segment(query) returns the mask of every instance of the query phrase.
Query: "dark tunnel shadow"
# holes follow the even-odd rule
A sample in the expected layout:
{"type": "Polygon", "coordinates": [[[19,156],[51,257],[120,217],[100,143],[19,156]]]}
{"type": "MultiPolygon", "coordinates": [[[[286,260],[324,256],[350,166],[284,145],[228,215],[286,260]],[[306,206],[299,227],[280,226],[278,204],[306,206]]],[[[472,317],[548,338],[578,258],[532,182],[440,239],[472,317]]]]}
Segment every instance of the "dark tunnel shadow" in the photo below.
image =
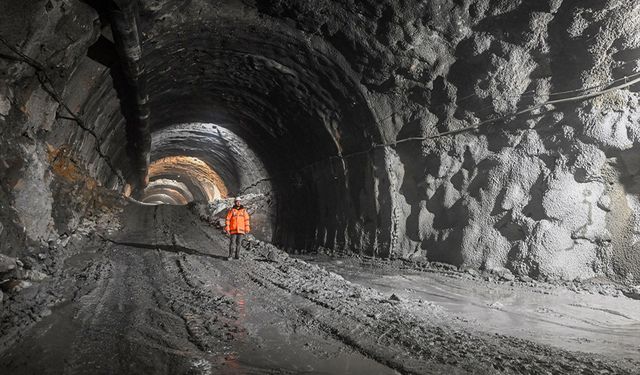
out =
{"type": "Polygon", "coordinates": [[[169,252],[178,253],[185,253],[191,255],[202,256],[222,260],[227,260],[228,256],[224,256],[206,253],[198,250],[185,247],[178,245],[172,245],[154,244],[142,243],[123,241],[119,241],[111,239],[106,237],[100,236],[103,240],[117,245],[137,248],[151,250],[161,250],[169,252]]]}

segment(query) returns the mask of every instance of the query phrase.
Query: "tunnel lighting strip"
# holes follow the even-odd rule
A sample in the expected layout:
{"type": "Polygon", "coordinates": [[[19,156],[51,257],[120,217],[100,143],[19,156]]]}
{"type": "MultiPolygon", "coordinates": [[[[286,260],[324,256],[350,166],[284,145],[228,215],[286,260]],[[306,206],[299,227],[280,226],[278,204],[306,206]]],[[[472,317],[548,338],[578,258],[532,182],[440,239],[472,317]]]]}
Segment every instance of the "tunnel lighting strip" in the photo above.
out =
{"type": "Polygon", "coordinates": [[[114,167],[109,156],[103,153],[101,148],[103,141],[93,130],[87,127],[82,119],[77,114],[72,111],[68,105],[64,102],[54,86],[46,71],[46,68],[39,62],[23,53],[16,48],[12,46],[1,36],[0,41],[9,49],[14,53],[20,57],[18,60],[27,64],[36,70],[36,75],[41,86],[56,102],[66,110],[71,117],[57,117],[73,121],[83,130],[91,135],[95,139],[96,143],[95,149],[99,156],[104,160],[107,165],[116,176],[123,186],[126,184],[121,172],[114,167]]]}

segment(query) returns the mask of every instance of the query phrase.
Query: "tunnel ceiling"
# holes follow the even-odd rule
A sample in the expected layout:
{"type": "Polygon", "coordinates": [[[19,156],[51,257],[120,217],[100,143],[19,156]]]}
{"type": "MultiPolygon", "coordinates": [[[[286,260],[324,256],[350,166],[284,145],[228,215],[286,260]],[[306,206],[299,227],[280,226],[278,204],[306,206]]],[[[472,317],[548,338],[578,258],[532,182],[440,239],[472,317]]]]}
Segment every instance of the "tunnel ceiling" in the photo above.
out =
{"type": "Polygon", "coordinates": [[[146,201],[149,194],[156,194],[163,189],[185,192],[183,195],[182,204],[193,201],[210,202],[218,199],[225,198],[229,195],[224,181],[216,171],[212,169],[210,165],[197,157],[180,155],[182,156],[169,156],[156,160],[150,164],[148,172],[149,178],[149,183],[145,190],[145,197],[141,200],[146,201]]]}
{"type": "Polygon", "coordinates": [[[326,43],[306,37],[289,26],[262,16],[239,2],[214,3],[202,2],[144,2],[141,10],[144,58],[146,64],[153,117],[153,130],[175,124],[195,121],[227,124],[255,150],[270,153],[270,159],[280,156],[279,163],[285,160],[298,166],[331,155],[344,148],[357,148],[374,138],[367,132],[373,131],[372,117],[354,74],[342,58],[326,43]]]}

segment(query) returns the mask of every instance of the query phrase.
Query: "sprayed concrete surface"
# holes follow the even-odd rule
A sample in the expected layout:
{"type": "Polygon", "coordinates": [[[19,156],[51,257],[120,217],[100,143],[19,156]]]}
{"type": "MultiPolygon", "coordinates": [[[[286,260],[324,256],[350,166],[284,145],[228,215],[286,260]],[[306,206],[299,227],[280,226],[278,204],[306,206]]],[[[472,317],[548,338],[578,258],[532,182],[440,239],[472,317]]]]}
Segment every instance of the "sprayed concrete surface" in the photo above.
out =
{"type": "MultiPolygon", "coordinates": [[[[444,297],[451,290],[436,293],[436,286],[406,291],[424,275],[410,275],[404,285],[395,278],[386,290],[374,279],[353,283],[317,265],[293,258],[272,246],[256,240],[249,241],[239,261],[224,261],[227,246],[226,237],[203,221],[189,207],[128,205],[119,219],[120,230],[105,231],[96,227],[99,236],[69,244],[79,249],[64,262],[60,272],[19,294],[9,295],[0,323],[0,374],[143,374],[368,374],[569,373],[634,374],[640,364],[637,355],[618,356],[603,352],[596,354],[560,349],[510,332],[488,333],[479,322],[489,316],[482,305],[483,292],[467,312],[444,297]]],[[[429,275],[431,284],[450,284],[452,289],[465,287],[462,279],[453,283],[441,275],[429,275]]],[[[521,319],[509,299],[501,296],[506,318],[521,319]]],[[[466,289],[477,282],[469,281],[466,289]]]]}

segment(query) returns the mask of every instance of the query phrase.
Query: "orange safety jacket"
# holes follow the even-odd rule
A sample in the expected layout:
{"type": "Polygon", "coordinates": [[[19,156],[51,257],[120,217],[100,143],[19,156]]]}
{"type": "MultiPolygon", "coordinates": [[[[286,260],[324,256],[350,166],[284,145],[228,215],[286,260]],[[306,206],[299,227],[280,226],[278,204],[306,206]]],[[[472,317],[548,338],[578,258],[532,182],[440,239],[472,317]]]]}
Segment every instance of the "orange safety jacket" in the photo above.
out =
{"type": "Polygon", "coordinates": [[[250,217],[247,211],[244,207],[240,206],[240,208],[233,207],[227,212],[225,231],[230,234],[246,234],[250,232],[250,217]]]}

